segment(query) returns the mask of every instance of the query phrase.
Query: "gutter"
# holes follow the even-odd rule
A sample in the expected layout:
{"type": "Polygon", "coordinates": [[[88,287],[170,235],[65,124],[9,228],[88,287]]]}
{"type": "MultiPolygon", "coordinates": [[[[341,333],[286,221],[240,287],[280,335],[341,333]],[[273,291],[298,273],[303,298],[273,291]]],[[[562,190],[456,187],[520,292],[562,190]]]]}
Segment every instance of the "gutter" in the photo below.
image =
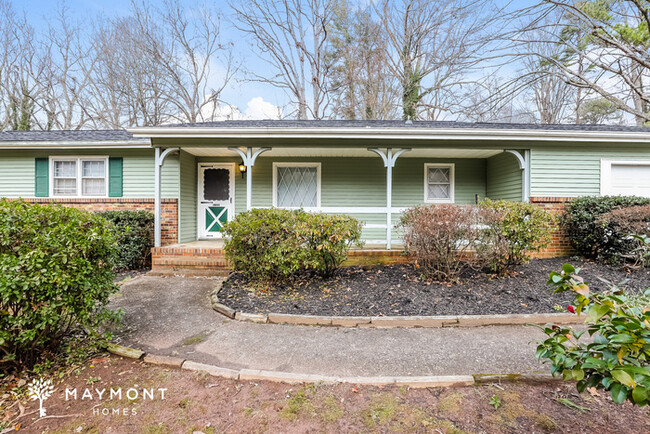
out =
{"type": "Polygon", "coordinates": [[[645,132],[567,131],[516,129],[503,130],[489,129],[471,129],[455,128],[437,129],[415,128],[258,128],[183,127],[140,127],[126,130],[136,137],[159,138],[241,138],[254,139],[266,138],[287,139],[359,139],[382,140],[401,140],[405,139],[426,141],[437,140],[519,141],[526,140],[538,141],[603,142],[611,142],[650,143],[650,134],[645,132]]]}

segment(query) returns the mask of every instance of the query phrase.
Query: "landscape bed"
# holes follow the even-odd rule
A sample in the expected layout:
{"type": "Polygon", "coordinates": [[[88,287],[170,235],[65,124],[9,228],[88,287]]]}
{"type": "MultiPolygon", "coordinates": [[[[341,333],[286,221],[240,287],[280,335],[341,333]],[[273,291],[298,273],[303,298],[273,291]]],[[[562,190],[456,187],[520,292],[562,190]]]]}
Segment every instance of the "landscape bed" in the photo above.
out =
{"type": "Polygon", "coordinates": [[[560,306],[564,312],[572,299],[571,294],[554,294],[546,285],[550,271],[559,271],[565,262],[581,268],[580,274],[595,291],[605,290],[607,285],[601,278],[616,284],[627,279],[627,289],[632,292],[650,288],[650,269],[641,269],[631,271],[618,266],[611,266],[580,259],[554,258],[550,259],[534,259],[528,264],[516,267],[510,276],[499,277],[468,269],[457,284],[445,284],[433,281],[423,280],[417,270],[407,265],[391,265],[368,268],[358,267],[348,267],[340,269],[333,278],[328,279],[306,274],[296,278],[290,285],[276,285],[266,286],[251,283],[242,273],[234,273],[224,282],[219,294],[219,301],[237,311],[256,313],[279,313],[313,315],[363,316],[415,316],[554,313],[560,306]]]}

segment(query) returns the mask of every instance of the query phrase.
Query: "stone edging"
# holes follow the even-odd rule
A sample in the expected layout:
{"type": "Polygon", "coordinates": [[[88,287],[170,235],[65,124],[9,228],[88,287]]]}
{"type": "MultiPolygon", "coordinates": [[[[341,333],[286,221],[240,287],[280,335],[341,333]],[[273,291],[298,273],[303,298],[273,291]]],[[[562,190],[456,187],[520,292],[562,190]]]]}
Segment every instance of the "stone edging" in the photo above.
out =
{"type": "Polygon", "coordinates": [[[570,313],[522,314],[468,315],[440,316],[328,316],[283,314],[279,313],[259,314],[236,311],[230,307],[219,302],[218,293],[222,287],[220,285],[210,297],[211,307],[217,312],[231,319],[259,323],[302,325],[369,328],[416,328],[469,327],[504,325],[517,325],[553,323],[558,324],[581,324],[585,319],[570,313]]]}
{"type": "Polygon", "coordinates": [[[554,377],[549,374],[486,374],[439,376],[388,376],[366,377],[340,377],[286,372],[246,369],[235,370],[212,365],[199,363],[176,357],[158,355],[146,353],[142,350],[110,343],[106,345],[106,350],[110,353],[124,357],[143,361],[150,364],[206,373],[212,376],[241,381],[267,381],[293,384],[308,383],[344,383],[362,385],[381,386],[394,385],[415,388],[467,386],[505,382],[518,382],[536,383],[557,382],[562,381],[560,377],[554,377]]]}

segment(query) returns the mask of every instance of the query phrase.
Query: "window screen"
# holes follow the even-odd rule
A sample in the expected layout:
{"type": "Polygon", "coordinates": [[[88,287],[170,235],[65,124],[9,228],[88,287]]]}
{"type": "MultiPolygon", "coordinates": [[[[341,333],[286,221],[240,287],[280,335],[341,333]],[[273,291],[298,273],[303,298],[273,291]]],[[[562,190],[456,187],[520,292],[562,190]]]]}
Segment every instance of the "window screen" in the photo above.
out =
{"type": "Polygon", "coordinates": [[[54,161],[54,173],[53,194],[59,196],[75,196],[77,193],[77,161],[54,161]]]}
{"type": "Polygon", "coordinates": [[[82,161],[82,195],[87,196],[104,196],[106,193],[106,178],[105,161],[82,161]]]}
{"type": "Polygon", "coordinates": [[[318,171],[317,167],[309,167],[293,166],[291,167],[277,167],[277,200],[276,202],[278,207],[318,207],[318,171]]]}
{"type": "Polygon", "coordinates": [[[428,167],[427,180],[427,200],[449,200],[451,197],[451,167],[448,166],[444,167],[428,167]]]}

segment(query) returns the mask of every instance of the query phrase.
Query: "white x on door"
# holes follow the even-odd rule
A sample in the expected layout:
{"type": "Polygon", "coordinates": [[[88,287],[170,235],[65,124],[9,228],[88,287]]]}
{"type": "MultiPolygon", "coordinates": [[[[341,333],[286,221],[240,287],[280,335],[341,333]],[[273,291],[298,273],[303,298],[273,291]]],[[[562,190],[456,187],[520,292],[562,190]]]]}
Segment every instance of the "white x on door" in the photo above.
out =
{"type": "Polygon", "coordinates": [[[234,165],[230,163],[199,163],[198,170],[198,235],[199,239],[221,238],[223,227],[233,216],[234,210],[234,165]]]}

